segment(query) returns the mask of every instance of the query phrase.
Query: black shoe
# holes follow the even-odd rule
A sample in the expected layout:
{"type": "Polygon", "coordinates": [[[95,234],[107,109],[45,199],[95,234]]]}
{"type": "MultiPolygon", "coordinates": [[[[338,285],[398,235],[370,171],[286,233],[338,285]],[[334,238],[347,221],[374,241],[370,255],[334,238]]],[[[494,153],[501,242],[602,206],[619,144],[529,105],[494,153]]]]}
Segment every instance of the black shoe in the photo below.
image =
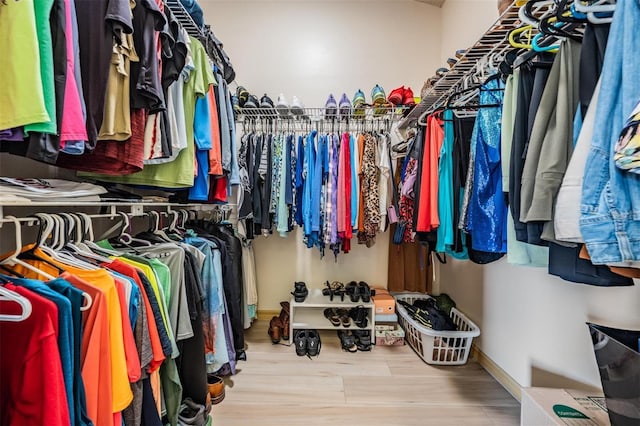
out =
{"type": "Polygon", "coordinates": [[[321,346],[321,341],[320,336],[317,330],[306,330],[307,344],[307,355],[310,357],[318,356],[320,352],[321,346]]]}
{"type": "Polygon", "coordinates": [[[257,109],[258,107],[259,102],[257,97],[253,95],[248,95],[248,100],[244,103],[243,108],[248,109],[257,109]]]}
{"type": "Polygon", "coordinates": [[[308,295],[309,292],[304,282],[295,282],[294,285],[294,291],[291,293],[294,297],[295,302],[299,303],[304,302],[304,301],[308,295]]]}
{"type": "Polygon", "coordinates": [[[242,86],[238,86],[236,90],[236,95],[238,99],[240,107],[246,107],[245,105],[249,98],[249,92],[242,86]]]}
{"type": "Polygon", "coordinates": [[[307,330],[299,330],[295,332],[294,338],[294,342],[297,356],[305,356],[307,353],[307,349],[308,345],[307,340],[307,330]]]}
{"type": "Polygon", "coordinates": [[[324,311],[324,315],[331,323],[334,327],[339,327],[341,324],[341,318],[337,311],[339,311],[337,309],[333,308],[326,308],[324,311]]]}
{"type": "Polygon", "coordinates": [[[352,332],[347,330],[348,331],[338,330],[338,335],[340,339],[342,350],[353,353],[357,352],[356,340],[352,332]]]}
{"type": "Polygon", "coordinates": [[[367,283],[362,281],[358,283],[358,285],[359,295],[361,299],[361,301],[365,303],[369,303],[371,299],[371,290],[367,283]]]}
{"type": "Polygon", "coordinates": [[[349,315],[353,320],[357,327],[362,328],[366,328],[368,324],[368,320],[367,318],[368,314],[366,308],[362,306],[358,306],[351,309],[349,315]]]}
{"type": "Polygon", "coordinates": [[[266,94],[264,94],[262,98],[260,100],[260,107],[262,108],[266,108],[271,109],[275,108],[274,104],[271,98],[266,94]]]}
{"type": "Polygon", "coordinates": [[[369,330],[354,330],[353,333],[356,339],[356,346],[359,351],[370,351],[372,346],[371,333],[369,330]]]}
{"type": "Polygon", "coordinates": [[[347,284],[345,291],[347,295],[348,294],[352,303],[357,303],[360,297],[360,292],[358,284],[354,281],[352,281],[347,284]]]}

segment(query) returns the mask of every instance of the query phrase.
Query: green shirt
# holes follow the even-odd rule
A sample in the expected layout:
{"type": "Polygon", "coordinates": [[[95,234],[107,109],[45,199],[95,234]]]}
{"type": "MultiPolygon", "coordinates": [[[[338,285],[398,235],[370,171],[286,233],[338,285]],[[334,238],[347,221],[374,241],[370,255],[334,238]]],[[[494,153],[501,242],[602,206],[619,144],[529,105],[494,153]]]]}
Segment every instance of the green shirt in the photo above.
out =
{"type": "MultiPolygon", "coordinates": [[[[21,1],[9,1],[4,4],[0,2],[0,59],[0,129],[8,129],[22,126],[33,123],[47,122],[51,119],[45,107],[41,74],[40,55],[34,0],[23,0],[21,1]]],[[[42,3],[47,3],[50,11],[52,0],[46,0],[42,3]]]]}
{"type": "Polygon", "coordinates": [[[54,0],[36,0],[34,4],[36,27],[39,47],[40,59],[40,83],[42,87],[44,99],[44,104],[48,115],[48,119],[27,125],[24,129],[25,133],[33,131],[53,134],[57,134],[56,109],[56,98],[54,82],[53,47],[50,20],[51,12],[54,0]]]}

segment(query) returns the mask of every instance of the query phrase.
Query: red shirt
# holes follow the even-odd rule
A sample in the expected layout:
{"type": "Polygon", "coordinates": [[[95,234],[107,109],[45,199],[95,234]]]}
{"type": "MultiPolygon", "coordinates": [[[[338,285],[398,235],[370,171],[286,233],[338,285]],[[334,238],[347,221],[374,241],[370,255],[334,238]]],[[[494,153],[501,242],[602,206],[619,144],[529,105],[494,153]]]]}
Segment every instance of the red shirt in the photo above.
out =
{"type": "MultiPolygon", "coordinates": [[[[22,287],[8,284],[4,287],[21,295],[28,299],[33,307],[29,317],[20,322],[0,321],[0,411],[2,415],[1,424],[18,426],[35,425],[68,426],[70,422],[62,369],[57,341],[58,329],[58,311],[54,303],[22,287]]],[[[14,302],[2,300],[0,304],[0,311],[4,314],[20,314],[22,308],[14,302]]]]}

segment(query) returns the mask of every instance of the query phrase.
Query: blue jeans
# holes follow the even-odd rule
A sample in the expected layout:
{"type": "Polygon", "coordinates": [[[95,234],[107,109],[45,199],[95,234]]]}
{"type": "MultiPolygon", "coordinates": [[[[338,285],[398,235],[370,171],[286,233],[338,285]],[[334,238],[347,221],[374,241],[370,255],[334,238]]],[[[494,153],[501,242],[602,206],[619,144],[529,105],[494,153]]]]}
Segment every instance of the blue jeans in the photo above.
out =
{"type": "Polygon", "coordinates": [[[611,26],[601,78],[602,85],[597,107],[597,114],[591,148],[585,169],[581,208],[580,228],[593,263],[600,264],[640,260],[640,175],[623,171],[617,168],[612,158],[612,154],[620,132],[640,97],[640,45],[637,35],[637,30],[640,26],[640,0],[619,0],[611,26]]]}

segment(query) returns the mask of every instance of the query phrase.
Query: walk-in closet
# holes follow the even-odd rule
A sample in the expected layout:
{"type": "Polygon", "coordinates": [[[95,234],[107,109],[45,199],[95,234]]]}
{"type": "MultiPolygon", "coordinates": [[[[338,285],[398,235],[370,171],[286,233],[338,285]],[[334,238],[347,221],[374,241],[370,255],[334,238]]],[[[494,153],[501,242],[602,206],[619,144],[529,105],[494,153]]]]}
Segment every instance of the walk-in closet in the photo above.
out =
{"type": "Polygon", "coordinates": [[[10,426],[259,426],[339,424],[381,426],[563,425],[640,426],[640,86],[640,1],[629,0],[0,0],[0,424],[10,426]]]}

